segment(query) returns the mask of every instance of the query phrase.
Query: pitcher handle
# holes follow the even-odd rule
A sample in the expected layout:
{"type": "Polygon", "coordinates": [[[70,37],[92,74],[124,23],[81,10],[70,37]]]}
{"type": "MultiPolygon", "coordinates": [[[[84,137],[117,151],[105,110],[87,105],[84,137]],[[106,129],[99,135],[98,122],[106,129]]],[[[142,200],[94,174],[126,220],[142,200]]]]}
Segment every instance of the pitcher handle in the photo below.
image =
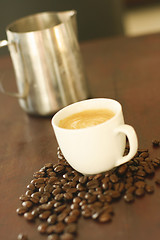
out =
{"type": "MultiPolygon", "coordinates": [[[[20,98],[26,98],[28,94],[29,89],[29,85],[27,81],[25,81],[23,93],[19,94],[21,93],[15,93],[6,91],[3,86],[3,79],[0,79],[0,91],[5,94],[13,97],[20,98]]],[[[0,43],[0,48],[3,47],[10,45],[8,44],[10,43],[6,40],[1,40],[0,43]]]]}

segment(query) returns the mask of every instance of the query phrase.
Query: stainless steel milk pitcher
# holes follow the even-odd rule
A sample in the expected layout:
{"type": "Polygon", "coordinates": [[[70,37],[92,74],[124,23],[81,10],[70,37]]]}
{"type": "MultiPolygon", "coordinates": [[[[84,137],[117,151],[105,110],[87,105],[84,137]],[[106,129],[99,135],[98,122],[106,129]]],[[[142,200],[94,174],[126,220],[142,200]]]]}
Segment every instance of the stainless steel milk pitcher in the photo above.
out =
{"type": "MultiPolygon", "coordinates": [[[[55,12],[45,12],[36,14],[19,19],[9,25],[6,30],[8,40],[4,40],[0,42],[0,47],[8,45],[15,73],[18,90],[18,94],[9,94],[18,97],[20,105],[27,113],[45,116],[51,115],[61,108],[74,102],[88,98],[88,89],[86,80],[86,76],[79,45],[77,37],[76,11],[72,10],[73,11],[55,12]]],[[[0,86],[1,91],[8,93],[3,89],[2,82],[0,86]]]]}

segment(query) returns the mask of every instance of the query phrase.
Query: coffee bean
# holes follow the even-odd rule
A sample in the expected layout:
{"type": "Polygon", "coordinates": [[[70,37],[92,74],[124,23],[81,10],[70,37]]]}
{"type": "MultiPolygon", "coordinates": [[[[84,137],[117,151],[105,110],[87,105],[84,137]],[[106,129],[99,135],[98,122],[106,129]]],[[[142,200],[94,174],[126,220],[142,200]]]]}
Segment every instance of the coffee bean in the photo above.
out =
{"type": "Polygon", "coordinates": [[[110,181],[113,183],[117,183],[118,182],[118,178],[116,174],[112,174],[110,177],[110,181]]]}
{"type": "Polygon", "coordinates": [[[33,204],[31,201],[24,201],[22,204],[23,207],[30,208],[34,205],[33,204]]]}
{"type": "Polygon", "coordinates": [[[114,213],[112,205],[109,204],[105,204],[103,208],[103,210],[107,211],[108,213],[113,214],[114,213]]]}
{"type": "Polygon", "coordinates": [[[22,215],[28,211],[28,208],[26,207],[21,207],[17,209],[16,212],[20,215],[22,215]]]}
{"type": "Polygon", "coordinates": [[[94,175],[93,179],[98,180],[104,179],[102,178],[104,177],[102,173],[100,173],[95,175],[94,175]]]}
{"type": "Polygon", "coordinates": [[[41,197],[41,193],[40,192],[36,192],[32,194],[31,197],[34,198],[40,198],[41,197]]]}
{"type": "Polygon", "coordinates": [[[134,185],[136,186],[134,187],[140,188],[144,188],[146,184],[144,183],[146,182],[141,181],[137,181],[134,185]]]}
{"type": "Polygon", "coordinates": [[[152,159],[152,163],[155,168],[159,167],[160,163],[160,159],[157,158],[153,160],[152,159]]]}
{"type": "Polygon", "coordinates": [[[58,180],[59,179],[55,176],[51,176],[53,177],[50,177],[49,181],[48,179],[48,184],[52,184],[58,180]]]}
{"type": "Polygon", "coordinates": [[[72,203],[70,207],[73,211],[75,209],[79,209],[80,206],[78,205],[80,204],[74,203],[73,204],[72,203]]]}
{"type": "Polygon", "coordinates": [[[54,171],[57,173],[62,173],[63,172],[65,168],[64,165],[58,164],[55,168],[54,166],[54,171]]]}
{"type": "Polygon", "coordinates": [[[154,140],[153,139],[152,144],[154,147],[159,147],[160,145],[160,141],[158,140],[154,140]]]}
{"type": "MultiPolygon", "coordinates": [[[[45,178],[37,178],[39,179],[35,179],[30,182],[35,185],[37,184],[40,184],[45,182],[45,178]]],[[[41,174],[44,175],[42,173],[38,173],[41,175],[41,174]]]]}
{"type": "Polygon", "coordinates": [[[76,186],[76,187],[78,191],[85,191],[86,189],[86,187],[80,183],[79,182],[76,186]]]}
{"type": "Polygon", "coordinates": [[[149,193],[153,193],[154,191],[154,186],[147,184],[146,183],[145,188],[146,192],[149,193]]]}
{"type": "Polygon", "coordinates": [[[111,203],[112,201],[112,197],[110,195],[106,195],[105,198],[105,199],[107,203],[111,203]]]}
{"type": "Polygon", "coordinates": [[[61,188],[58,187],[52,191],[52,194],[55,196],[60,193],[62,192],[61,188]]]}
{"type": "Polygon", "coordinates": [[[149,155],[149,153],[147,152],[143,152],[138,156],[140,157],[147,158],[149,155]]]}
{"type": "Polygon", "coordinates": [[[55,225],[49,225],[47,228],[46,232],[47,234],[51,234],[55,232],[55,225]]]}
{"type": "Polygon", "coordinates": [[[99,181],[95,179],[95,180],[88,181],[87,183],[87,187],[90,188],[97,188],[99,185],[99,181]]]}
{"type": "Polygon", "coordinates": [[[107,190],[108,188],[108,183],[106,182],[102,184],[102,186],[103,190],[107,190]]]}
{"type": "Polygon", "coordinates": [[[57,215],[55,214],[53,214],[49,216],[47,220],[48,224],[55,224],[55,223],[57,219],[57,215]]]}
{"type": "Polygon", "coordinates": [[[44,188],[44,192],[49,192],[50,194],[53,190],[53,186],[51,184],[47,184],[44,188]]]}
{"type": "Polygon", "coordinates": [[[39,218],[43,220],[47,219],[51,214],[51,211],[47,210],[45,211],[39,215],[39,218]]]}
{"type": "Polygon", "coordinates": [[[17,238],[17,240],[28,240],[28,236],[26,234],[20,233],[17,238]]]}
{"type": "Polygon", "coordinates": [[[43,234],[47,232],[48,224],[47,223],[43,223],[39,225],[37,229],[38,231],[39,232],[43,234]]]}
{"type": "Polygon", "coordinates": [[[31,212],[27,212],[25,213],[24,214],[24,218],[29,221],[35,220],[34,219],[35,217],[34,216],[31,212]]]}
{"type": "Polygon", "coordinates": [[[64,223],[60,222],[55,225],[53,226],[55,227],[54,232],[59,234],[63,232],[65,228],[65,227],[64,223]]]}
{"type": "Polygon", "coordinates": [[[28,190],[25,192],[26,196],[31,196],[34,192],[35,191],[29,190],[28,190]]]}
{"type": "Polygon", "coordinates": [[[106,199],[105,195],[101,194],[98,194],[97,197],[98,198],[100,202],[105,202],[106,200],[106,199]]]}
{"type": "Polygon", "coordinates": [[[83,184],[87,182],[88,178],[87,176],[83,176],[79,178],[79,182],[83,184]]]}
{"type": "Polygon", "coordinates": [[[39,201],[39,203],[44,204],[42,203],[47,203],[49,198],[47,195],[42,195],[42,196],[39,201]]]}
{"type": "Polygon", "coordinates": [[[19,197],[19,200],[24,201],[29,201],[30,200],[30,196],[22,195],[19,197]]]}
{"type": "Polygon", "coordinates": [[[54,204],[54,208],[56,208],[62,205],[62,202],[57,202],[57,200],[54,204]]]}
{"type": "Polygon", "coordinates": [[[74,236],[70,233],[65,233],[61,235],[61,240],[74,240],[74,236]]]}
{"type": "Polygon", "coordinates": [[[88,199],[88,203],[92,203],[96,201],[97,199],[96,195],[91,195],[88,199]]]}
{"type": "Polygon", "coordinates": [[[92,215],[92,219],[96,220],[96,218],[97,220],[101,212],[102,211],[98,209],[98,210],[93,212],[92,215]]]}
{"type": "Polygon", "coordinates": [[[55,214],[56,213],[60,213],[66,208],[66,204],[62,204],[64,205],[61,205],[54,209],[55,214]]]}
{"type": "Polygon", "coordinates": [[[57,234],[52,234],[48,236],[47,240],[59,240],[59,235],[57,234]]]}
{"type": "Polygon", "coordinates": [[[81,198],[77,197],[76,196],[73,200],[73,203],[78,204],[80,204],[81,200],[82,202],[81,198]]]}
{"type": "Polygon", "coordinates": [[[137,188],[135,191],[135,195],[139,197],[140,197],[144,196],[145,192],[143,188],[137,188]]]}
{"type": "MultiPolygon", "coordinates": [[[[67,194],[68,192],[71,193],[76,193],[78,189],[76,188],[70,188],[66,190],[67,194]]],[[[80,191],[81,191],[81,190],[80,189],[80,191]]]]}
{"type": "Polygon", "coordinates": [[[118,173],[119,175],[123,175],[126,171],[128,167],[126,166],[128,165],[125,164],[121,165],[118,169],[118,173]]]}
{"type": "Polygon", "coordinates": [[[75,215],[76,217],[80,216],[81,213],[79,209],[75,209],[71,211],[70,214],[71,215],[75,215]]]}
{"type": "Polygon", "coordinates": [[[79,192],[77,196],[82,199],[86,198],[85,197],[86,191],[81,191],[83,192],[79,192]]]}
{"type": "Polygon", "coordinates": [[[54,199],[57,201],[61,201],[63,199],[64,195],[61,193],[60,193],[56,195],[54,199]]]}
{"type": "Polygon", "coordinates": [[[108,212],[107,210],[103,212],[102,212],[98,218],[98,221],[101,223],[103,223],[111,221],[111,216],[108,212]]]}
{"type": "Polygon", "coordinates": [[[74,223],[77,221],[77,216],[75,215],[69,215],[71,216],[67,216],[65,219],[65,221],[67,224],[74,223]]]}
{"type": "Polygon", "coordinates": [[[143,177],[147,176],[146,175],[145,171],[141,170],[138,170],[136,174],[137,175],[143,177]]]}
{"type": "Polygon", "coordinates": [[[108,194],[113,198],[111,199],[118,199],[121,195],[119,191],[114,190],[110,190],[109,192],[108,190],[108,194]]]}
{"type": "Polygon", "coordinates": [[[126,191],[126,193],[134,193],[136,189],[136,187],[132,185],[132,186],[129,187],[126,191]]]}
{"type": "Polygon", "coordinates": [[[65,227],[65,232],[70,233],[76,233],[77,231],[77,224],[73,223],[69,224],[65,227]]]}
{"type": "Polygon", "coordinates": [[[160,185],[160,177],[156,177],[155,182],[157,185],[160,185]]]}
{"type": "Polygon", "coordinates": [[[153,174],[154,172],[154,168],[155,167],[146,165],[145,164],[144,169],[147,174],[153,174]]]}
{"type": "Polygon", "coordinates": [[[47,203],[45,204],[40,205],[40,209],[43,210],[51,210],[53,206],[52,204],[47,203]]]}
{"type": "Polygon", "coordinates": [[[65,208],[67,209],[63,210],[64,211],[60,213],[57,217],[58,222],[62,222],[68,215],[70,211],[70,208],[65,208]]]}
{"type": "Polygon", "coordinates": [[[134,197],[132,193],[131,192],[127,192],[124,196],[124,198],[125,202],[129,203],[134,201],[134,197]]]}
{"type": "Polygon", "coordinates": [[[30,200],[32,202],[35,204],[37,204],[39,201],[39,197],[31,197],[30,200]]]}
{"type": "Polygon", "coordinates": [[[82,212],[82,216],[86,218],[90,218],[92,215],[92,211],[88,208],[84,209],[82,212]]]}
{"type": "Polygon", "coordinates": [[[64,199],[68,200],[72,200],[73,198],[73,194],[70,192],[68,192],[64,194],[64,199]]]}

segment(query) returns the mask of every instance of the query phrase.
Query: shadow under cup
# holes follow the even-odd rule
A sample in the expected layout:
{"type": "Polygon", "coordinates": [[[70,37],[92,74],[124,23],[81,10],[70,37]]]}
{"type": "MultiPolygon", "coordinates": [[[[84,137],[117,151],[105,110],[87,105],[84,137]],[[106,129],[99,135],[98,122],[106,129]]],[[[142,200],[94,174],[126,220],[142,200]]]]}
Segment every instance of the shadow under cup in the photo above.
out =
{"type": "Polygon", "coordinates": [[[72,167],[79,172],[83,174],[95,174],[103,172],[111,169],[130,160],[134,156],[136,152],[138,147],[137,138],[136,134],[134,130],[131,126],[124,124],[124,120],[122,110],[120,103],[116,101],[111,99],[101,98],[93,99],[86,100],[72,104],[64,108],[55,114],[52,119],[52,124],[58,144],[65,158],[72,167]],[[115,114],[112,118],[100,124],[90,127],[78,129],[65,129],[58,126],[59,121],[71,115],[85,110],[98,109],[105,109],[105,108],[113,111],[115,114]],[[130,145],[130,151],[128,155],[124,157],[123,156],[125,150],[126,142],[126,136],[128,137],[130,145]]]}

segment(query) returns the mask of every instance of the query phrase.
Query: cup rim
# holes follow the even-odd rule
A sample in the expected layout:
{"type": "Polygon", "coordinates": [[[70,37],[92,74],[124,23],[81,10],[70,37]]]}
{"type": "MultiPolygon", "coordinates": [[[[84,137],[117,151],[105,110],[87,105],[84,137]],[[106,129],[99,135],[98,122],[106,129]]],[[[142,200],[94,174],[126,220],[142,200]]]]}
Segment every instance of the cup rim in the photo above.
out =
{"type": "MultiPolygon", "coordinates": [[[[107,125],[112,121],[114,121],[115,117],[116,119],[117,117],[120,113],[122,109],[122,105],[116,100],[108,98],[90,98],[92,99],[88,99],[76,102],[69,105],[68,105],[60,110],[56,113],[55,114],[52,118],[51,121],[52,126],[55,128],[59,129],[63,131],[74,131],[72,132],[79,131],[85,131],[89,129],[97,128],[103,125],[104,125],[108,124],[107,125]],[[119,108],[115,114],[112,118],[102,123],[92,126],[84,128],[74,129],[70,129],[59,127],[58,124],[55,123],[57,117],[61,114],[62,114],[62,112],[67,110],[68,108],[72,108],[72,106],[78,105],[82,103],[88,102],[89,101],[109,101],[113,102],[119,106],[119,108]]],[[[77,113],[81,111],[79,111],[75,112],[77,113]]],[[[80,110],[82,111],[84,110],[80,110]]]]}

